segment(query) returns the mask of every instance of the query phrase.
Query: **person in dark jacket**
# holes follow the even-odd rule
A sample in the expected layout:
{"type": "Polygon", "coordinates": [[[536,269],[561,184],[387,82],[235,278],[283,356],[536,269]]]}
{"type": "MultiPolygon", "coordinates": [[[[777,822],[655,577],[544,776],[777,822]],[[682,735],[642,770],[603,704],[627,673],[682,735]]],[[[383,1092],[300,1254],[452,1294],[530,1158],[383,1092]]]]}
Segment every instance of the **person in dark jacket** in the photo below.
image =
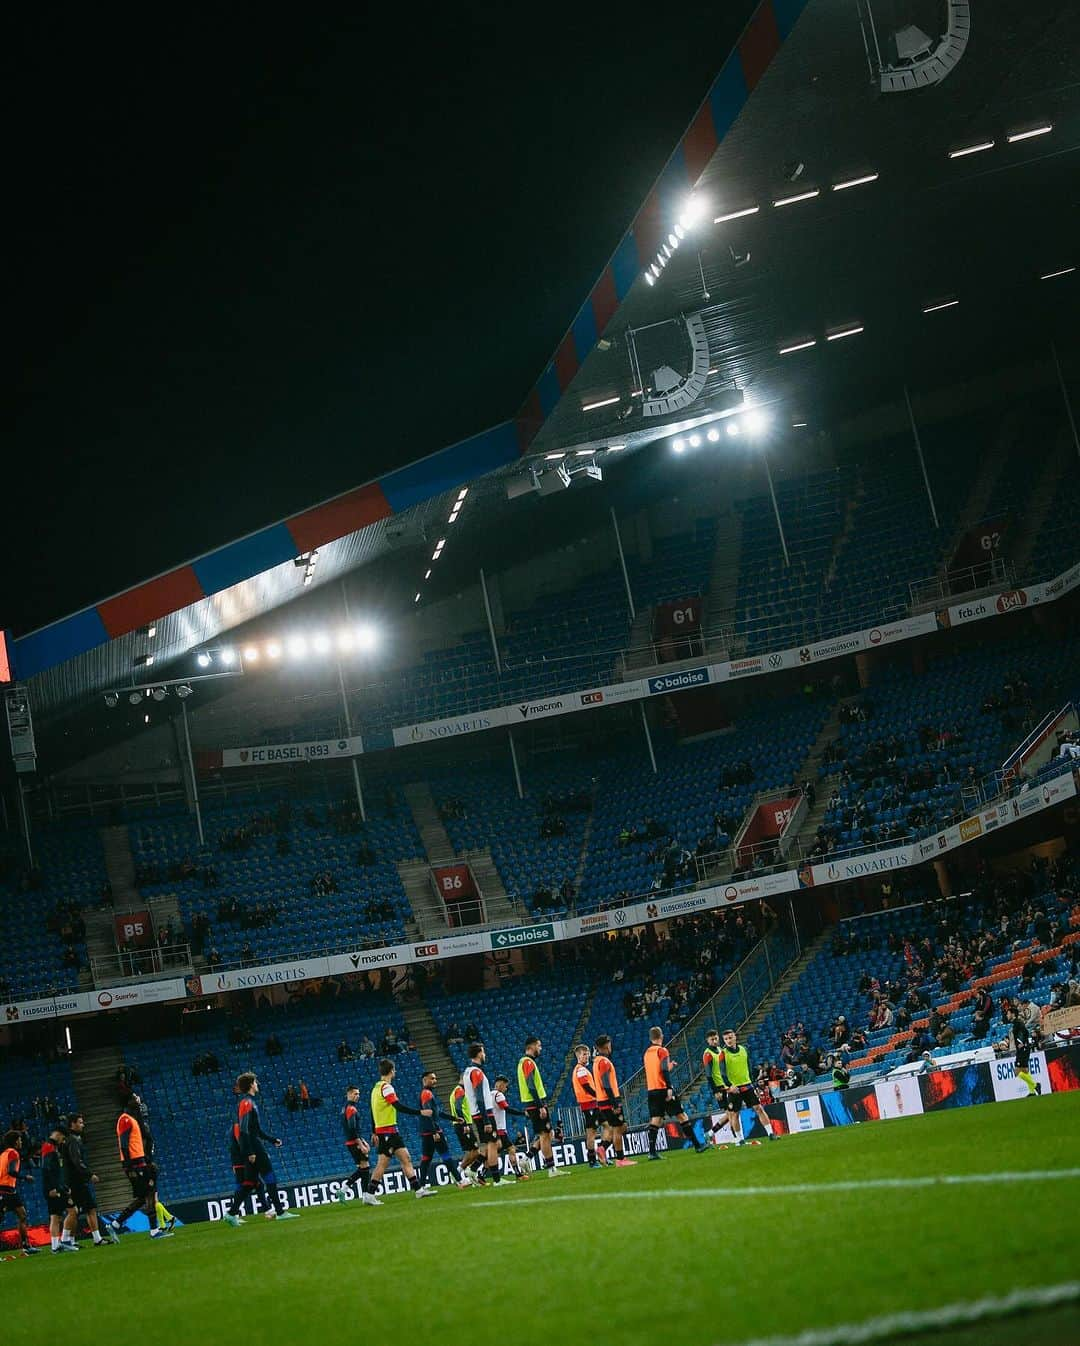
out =
{"type": "Polygon", "coordinates": [[[46,1201],[49,1217],[51,1252],[56,1253],[77,1251],[75,1236],[77,1213],[72,1203],[63,1152],[65,1133],[57,1123],[41,1146],[41,1166],[42,1188],[46,1201]]]}
{"type": "Polygon", "coordinates": [[[85,1120],[82,1114],[76,1113],[67,1120],[67,1133],[63,1146],[63,1155],[68,1177],[72,1202],[77,1211],[85,1216],[94,1246],[104,1247],[120,1241],[118,1237],[108,1225],[105,1230],[109,1236],[109,1244],[103,1237],[99,1226],[95,1185],[99,1180],[97,1174],[93,1172],[83,1148],[83,1136],[85,1129],[85,1120]]]}

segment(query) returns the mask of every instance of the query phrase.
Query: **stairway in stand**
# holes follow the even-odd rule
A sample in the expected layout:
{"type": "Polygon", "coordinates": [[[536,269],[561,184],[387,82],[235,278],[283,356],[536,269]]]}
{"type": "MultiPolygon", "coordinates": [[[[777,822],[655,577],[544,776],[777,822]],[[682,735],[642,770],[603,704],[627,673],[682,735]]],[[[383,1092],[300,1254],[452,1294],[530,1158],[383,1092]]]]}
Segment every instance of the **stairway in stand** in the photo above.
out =
{"type": "MultiPolygon", "coordinates": [[[[572,1046],[584,1040],[584,1036],[590,1019],[595,998],[600,984],[598,979],[591,986],[583,1004],[582,1011],[574,1031],[572,1046]]],[[[553,1089],[549,1092],[548,1097],[553,1103],[557,1104],[564,1086],[569,1078],[571,1069],[575,1062],[574,1058],[568,1053],[567,1059],[553,1089]]]]}
{"type": "Polygon", "coordinates": [[[115,1134],[116,1119],[119,1111],[116,1089],[116,1075],[123,1062],[123,1055],[118,1047],[102,1047],[83,1052],[72,1060],[72,1070],[76,1102],[86,1121],[86,1149],[99,1180],[97,1187],[99,1209],[105,1213],[127,1206],[132,1192],[119,1162],[115,1134]]]}
{"type": "Polygon", "coordinates": [[[812,846],[827,809],[827,792],[818,776],[827,746],[838,737],[840,725],[840,708],[854,698],[842,698],[833,709],[818,735],[801,767],[797,784],[807,779],[815,783],[817,797],[814,805],[809,809],[797,836],[797,842],[803,854],[807,853],[812,846]]]}
{"type": "Polygon", "coordinates": [[[710,658],[721,659],[726,649],[728,657],[732,657],[733,632],[742,539],[742,514],[731,506],[727,512],[718,515],[714,552],[710,570],[708,593],[703,624],[703,633],[710,658]]]}
{"type": "Polygon", "coordinates": [[[401,1008],[410,1041],[415,1044],[419,1058],[425,1070],[436,1070],[439,1080],[437,1091],[441,1104],[446,1107],[449,1094],[458,1081],[459,1074],[427,1005],[421,999],[401,1003],[401,1008]]]}
{"type": "Polygon", "coordinates": [[[1017,525],[1014,537],[1007,540],[1006,545],[1013,562],[1015,575],[1019,581],[1027,583],[1039,578],[1047,579],[1051,576],[1037,576],[1029,573],[1032,554],[1041,529],[1053,506],[1061,479],[1072,466],[1074,451],[1071,439],[1064,431],[1052,447],[1040,471],[1023,516],[1017,525]]]}
{"type": "Polygon", "coordinates": [[[783,974],[738,1030],[741,1039],[745,1042],[760,1026],[782,997],[800,977],[810,962],[831,938],[833,933],[833,927],[826,927],[802,952],[783,974]]]}
{"type": "Polygon", "coordinates": [[[138,907],[141,901],[135,878],[135,866],[127,826],[120,825],[101,828],[100,834],[104,855],[107,876],[111,887],[113,904],[118,911],[130,910],[138,907]]]}
{"type": "Polygon", "coordinates": [[[645,606],[638,609],[630,629],[625,666],[627,673],[634,669],[654,666],[658,660],[652,644],[652,606],[645,606]]]}

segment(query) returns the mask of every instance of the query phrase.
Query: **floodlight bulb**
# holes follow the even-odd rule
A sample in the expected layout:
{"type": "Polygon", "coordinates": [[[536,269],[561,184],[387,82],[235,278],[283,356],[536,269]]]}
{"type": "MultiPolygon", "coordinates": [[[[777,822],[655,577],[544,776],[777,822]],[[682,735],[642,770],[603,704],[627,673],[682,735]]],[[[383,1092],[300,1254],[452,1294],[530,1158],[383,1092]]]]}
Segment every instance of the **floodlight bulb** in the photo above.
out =
{"type": "Polygon", "coordinates": [[[305,656],[307,652],[307,640],[302,636],[292,636],[288,642],[288,651],[291,656],[297,658],[305,656]]]}
{"type": "Polygon", "coordinates": [[[715,428],[711,428],[707,433],[706,438],[713,443],[718,442],[720,438],[720,432],[715,428]]]}
{"type": "Polygon", "coordinates": [[[244,659],[250,662],[257,662],[259,658],[259,650],[255,645],[250,645],[244,648],[243,655],[244,659]]]}
{"type": "Polygon", "coordinates": [[[232,666],[236,660],[236,652],[231,648],[226,648],[221,653],[221,657],[222,663],[226,666],[232,666]]]}
{"type": "Polygon", "coordinates": [[[205,652],[201,652],[197,657],[197,662],[200,667],[205,668],[209,666],[211,662],[211,658],[209,654],[205,652]]]}
{"type": "Polygon", "coordinates": [[[701,437],[697,434],[691,434],[689,437],[689,443],[692,448],[700,447],[701,443],[701,437]]]}
{"type": "Polygon", "coordinates": [[[282,652],[281,644],[277,641],[270,641],[266,647],[266,653],[269,658],[274,659],[279,658],[282,652]]]}
{"type": "Polygon", "coordinates": [[[672,446],[673,452],[680,453],[684,451],[685,445],[684,441],[680,438],[673,441],[672,446]]]}
{"type": "Polygon", "coordinates": [[[644,278],[647,284],[651,286],[655,285],[655,279],[649,270],[644,273],[644,278]]]}
{"type": "Polygon", "coordinates": [[[324,633],[320,633],[314,637],[312,644],[316,653],[323,654],[327,654],[331,648],[331,642],[328,636],[324,633]]]}
{"type": "Polygon", "coordinates": [[[370,624],[366,624],[359,627],[356,632],[356,645],[360,650],[367,651],[374,649],[377,643],[377,634],[374,628],[370,624]]]}
{"type": "Polygon", "coordinates": [[[728,435],[734,437],[740,435],[740,427],[738,422],[733,421],[728,424],[727,429],[728,435]]]}
{"type": "Polygon", "coordinates": [[[679,218],[679,224],[685,229],[689,229],[695,226],[704,216],[708,208],[708,204],[704,197],[695,194],[690,196],[685,203],[679,218]]]}
{"type": "Polygon", "coordinates": [[[753,436],[757,437],[764,433],[769,423],[769,416],[761,410],[753,410],[745,418],[745,425],[748,432],[753,436]]]}
{"type": "Polygon", "coordinates": [[[351,650],[353,645],[353,640],[352,633],[348,630],[343,630],[338,633],[337,644],[340,651],[347,652],[351,650]]]}

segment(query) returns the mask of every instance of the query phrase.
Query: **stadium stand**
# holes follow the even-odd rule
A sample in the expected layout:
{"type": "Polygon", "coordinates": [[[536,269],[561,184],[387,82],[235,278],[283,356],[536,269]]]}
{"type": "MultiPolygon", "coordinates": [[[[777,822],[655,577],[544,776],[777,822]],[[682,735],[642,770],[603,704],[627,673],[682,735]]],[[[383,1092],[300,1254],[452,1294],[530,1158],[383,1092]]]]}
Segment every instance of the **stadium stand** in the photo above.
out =
{"type": "MultiPolygon", "coordinates": [[[[0,1056],[0,1125],[3,1129],[20,1120],[24,1122],[30,1139],[29,1148],[32,1155],[36,1155],[51,1121],[69,1112],[76,1104],[75,1093],[69,1062],[62,1057],[47,1061],[40,1055],[29,1057],[9,1053],[0,1056]]],[[[24,1200],[31,1223],[40,1222],[48,1216],[36,1168],[27,1164],[25,1170],[32,1180],[19,1185],[18,1191],[24,1200]]]]}
{"type": "Polygon", "coordinates": [[[349,943],[401,941],[410,908],[393,862],[422,854],[419,836],[405,803],[391,790],[369,801],[367,823],[359,821],[354,803],[313,796],[258,795],[204,811],[208,853],[200,856],[197,832],[187,815],[140,821],[129,828],[140,891],[147,897],[176,893],[187,928],[200,915],[211,927],[201,942],[207,954],[214,949],[223,961],[267,961],[274,956],[321,947],[343,947],[349,943]],[[312,902],[319,915],[313,922],[312,902]]]}

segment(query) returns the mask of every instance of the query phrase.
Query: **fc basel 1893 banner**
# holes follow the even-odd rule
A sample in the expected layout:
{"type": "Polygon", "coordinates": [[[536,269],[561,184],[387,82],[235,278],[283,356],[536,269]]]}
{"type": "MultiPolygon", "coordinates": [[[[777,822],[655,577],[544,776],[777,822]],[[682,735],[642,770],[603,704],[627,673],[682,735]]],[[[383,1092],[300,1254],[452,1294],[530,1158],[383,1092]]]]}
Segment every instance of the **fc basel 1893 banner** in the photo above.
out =
{"type": "Polygon", "coordinates": [[[363,750],[361,735],[338,738],[340,739],[259,745],[197,753],[197,766],[202,770],[259,766],[270,766],[347,758],[361,754],[363,750]]]}

